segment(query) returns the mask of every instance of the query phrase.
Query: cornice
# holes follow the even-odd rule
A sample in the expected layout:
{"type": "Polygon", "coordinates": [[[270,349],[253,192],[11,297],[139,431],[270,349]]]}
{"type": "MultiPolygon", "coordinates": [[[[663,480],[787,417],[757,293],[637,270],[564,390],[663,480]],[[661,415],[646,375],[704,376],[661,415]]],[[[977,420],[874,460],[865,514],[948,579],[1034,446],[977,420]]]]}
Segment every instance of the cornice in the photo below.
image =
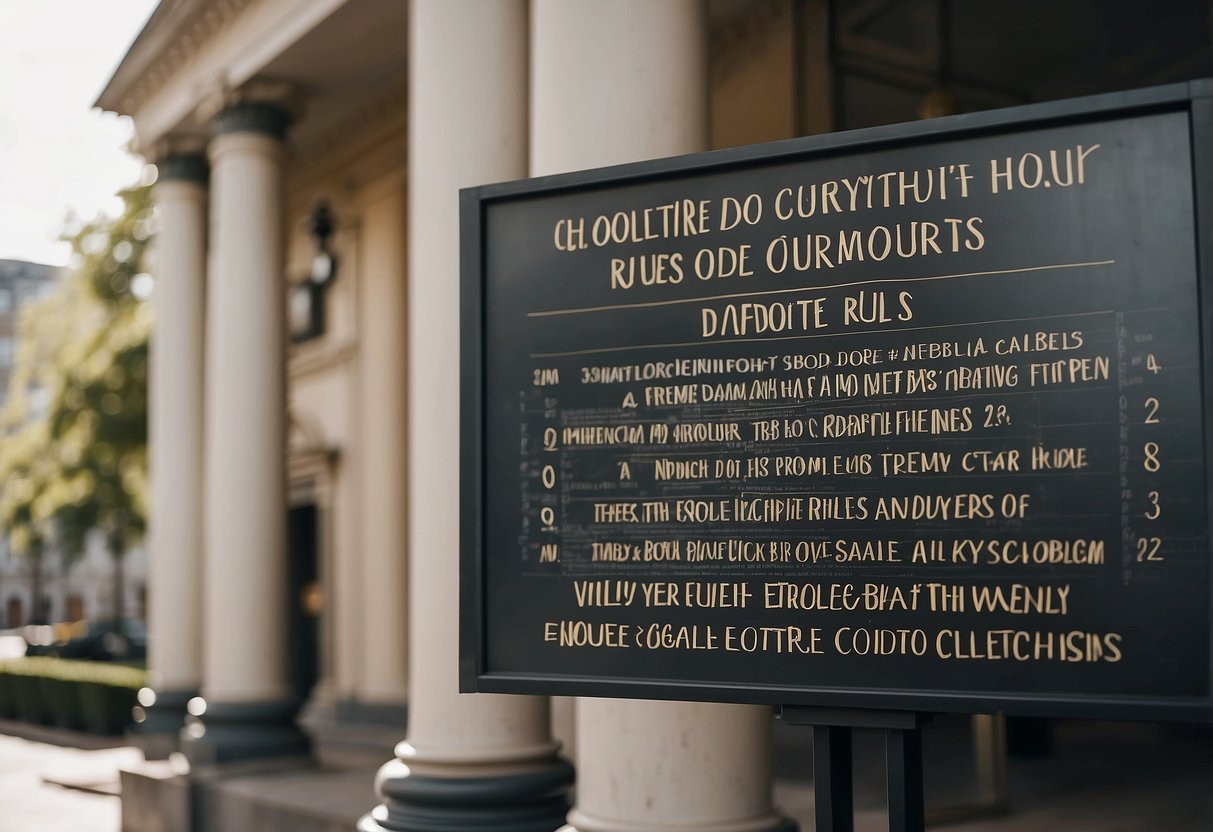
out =
{"type": "Polygon", "coordinates": [[[94,105],[104,110],[132,117],[144,102],[158,90],[212,39],[257,0],[164,0],[152,15],[126,54],[94,105]]]}

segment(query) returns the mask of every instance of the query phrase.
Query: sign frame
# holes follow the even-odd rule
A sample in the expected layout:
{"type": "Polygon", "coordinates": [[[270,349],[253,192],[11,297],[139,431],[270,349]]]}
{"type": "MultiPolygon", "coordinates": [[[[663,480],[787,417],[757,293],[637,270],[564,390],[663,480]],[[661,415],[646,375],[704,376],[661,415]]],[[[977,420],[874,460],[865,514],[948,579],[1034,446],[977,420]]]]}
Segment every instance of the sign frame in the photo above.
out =
{"type": "MultiPolygon", "coordinates": [[[[486,667],[485,506],[485,307],[486,255],[483,231],[487,206],[516,198],[555,195],[588,187],[645,182],[671,176],[725,172],[765,162],[806,160],[839,153],[880,150],[1029,129],[1066,126],[1105,119],[1173,112],[1187,113],[1190,132],[1198,309],[1203,451],[1207,518],[1213,519],[1213,384],[1208,368],[1213,367],[1213,220],[1213,78],[1170,85],[803,138],[462,189],[460,193],[460,280],[461,284],[460,435],[459,688],[461,692],[634,698],[930,712],[983,713],[1097,719],[1213,722],[1213,613],[1204,623],[1210,634],[1210,675],[1204,697],[1145,697],[1114,695],[1011,693],[963,691],[724,684],[681,679],[629,678],[506,672],[486,667]]],[[[1210,550],[1209,597],[1213,606],[1213,554],[1210,550]]]]}

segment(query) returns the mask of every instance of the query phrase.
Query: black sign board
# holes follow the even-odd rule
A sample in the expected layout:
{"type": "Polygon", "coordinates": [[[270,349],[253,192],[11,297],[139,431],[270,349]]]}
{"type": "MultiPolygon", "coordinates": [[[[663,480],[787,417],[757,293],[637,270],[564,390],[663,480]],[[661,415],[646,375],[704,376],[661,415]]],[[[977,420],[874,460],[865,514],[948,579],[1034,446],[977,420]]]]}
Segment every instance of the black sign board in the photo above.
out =
{"type": "Polygon", "coordinates": [[[461,685],[463,690],[1123,718],[1208,719],[1211,675],[1207,339],[1209,231],[1213,86],[1205,82],[709,153],[467,190],[462,193],[463,344],[461,685]]]}

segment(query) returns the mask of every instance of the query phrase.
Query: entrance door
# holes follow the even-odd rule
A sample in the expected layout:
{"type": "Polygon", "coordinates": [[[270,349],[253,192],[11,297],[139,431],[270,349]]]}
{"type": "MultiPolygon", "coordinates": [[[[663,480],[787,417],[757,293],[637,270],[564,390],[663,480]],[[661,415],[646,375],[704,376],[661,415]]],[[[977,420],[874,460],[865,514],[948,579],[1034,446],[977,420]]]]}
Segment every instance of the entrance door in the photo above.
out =
{"type": "Polygon", "coordinates": [[[304,504],[288,509],[288,626],[290,646],[290,668],[293,691],[299,702],[305,702],[318,679],[319,667],[319,617],[324,600],[318,578],[318,514],[315,504],[304,504]]]}

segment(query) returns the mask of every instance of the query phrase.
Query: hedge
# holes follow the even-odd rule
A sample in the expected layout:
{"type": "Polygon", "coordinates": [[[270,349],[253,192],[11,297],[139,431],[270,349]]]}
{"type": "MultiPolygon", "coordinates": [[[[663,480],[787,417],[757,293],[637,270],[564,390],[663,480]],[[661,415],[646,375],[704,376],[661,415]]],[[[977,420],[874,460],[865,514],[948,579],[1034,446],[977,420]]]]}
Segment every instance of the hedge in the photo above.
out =
{"type": "Polygon", "coordinates": [[[138,690],[146,684],[146,671],[139,667],[47,657],[24,657],[0,662],[0,718],[14,719],[72,729],[81,729],[100,734],[119,734],[131,723],[138,690]]]}

